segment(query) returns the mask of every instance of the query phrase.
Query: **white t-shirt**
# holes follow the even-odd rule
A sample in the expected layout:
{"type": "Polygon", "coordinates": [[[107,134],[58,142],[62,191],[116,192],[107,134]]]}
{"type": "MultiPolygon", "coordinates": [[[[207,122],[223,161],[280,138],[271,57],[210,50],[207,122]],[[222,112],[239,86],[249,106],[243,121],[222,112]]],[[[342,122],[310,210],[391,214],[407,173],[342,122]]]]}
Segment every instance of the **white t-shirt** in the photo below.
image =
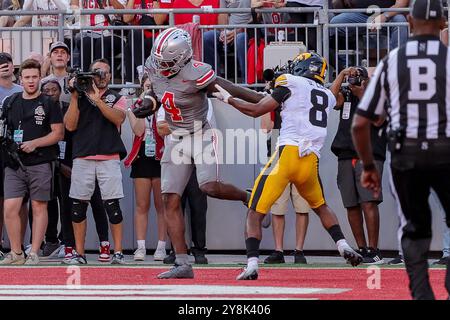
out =
{"type": "MultiPolygon", "coordinates": [[[[61,10],[67,10],[69,7],[69,0],[25,0],[23,7],[24,11],[25,10],[35,11],[45,13],[46,11],[61,10]]],[[[32,21],[32,26],[58,26],[58,15],[40,15],[38,16],[33,16],[32,21]]]]}

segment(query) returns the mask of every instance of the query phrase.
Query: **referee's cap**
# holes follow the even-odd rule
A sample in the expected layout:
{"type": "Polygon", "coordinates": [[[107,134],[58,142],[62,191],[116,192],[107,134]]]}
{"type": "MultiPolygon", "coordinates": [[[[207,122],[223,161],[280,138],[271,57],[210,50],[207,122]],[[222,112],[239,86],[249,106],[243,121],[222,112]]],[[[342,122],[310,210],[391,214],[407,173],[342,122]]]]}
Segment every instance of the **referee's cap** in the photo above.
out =
{"type": "Polygon", "coordinates": [[[443,18],[443,9],[442,0],[414,0],[411,2],[411,6],[410,10],[412,17],[422,20],[435,20],[443,18]]]}

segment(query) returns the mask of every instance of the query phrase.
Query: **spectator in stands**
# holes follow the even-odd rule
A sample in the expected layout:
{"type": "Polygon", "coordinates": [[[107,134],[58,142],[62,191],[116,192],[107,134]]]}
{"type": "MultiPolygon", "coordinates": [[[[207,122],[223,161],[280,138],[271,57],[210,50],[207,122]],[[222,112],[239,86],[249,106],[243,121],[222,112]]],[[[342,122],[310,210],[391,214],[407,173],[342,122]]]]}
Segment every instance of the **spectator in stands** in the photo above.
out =
{"type": "MultiPolygon", "coordinates": [[[[207,31],[203,35],[203,61],[211,65],[216,72],[219,70],[221,65],[225,62],[227,52],[234,52],[234,48],[236,48],[235,58],[237,59],[241,78],[246,82],[245,78],[246,62],[247,38],[246,33],[244,28],[229,28],[231,29],[220,30],[216,29],[207,31]]],[[[235,25],[248,24],[252,22],[252,17],[251,13],[233,13],[231,14],[219,14],[218,21],[218,25],[235,25]]],[[[220,8],[251,8],[251,0],[220,0],[220,8]]]]}
{"type": "MultiPolygon", "coordinates": [[[[265,24],[288,24],[290,21],[290,15],[287,13],[280,13],[275,10],[277,8],[285,7],[287,3],[283,0],[252,0],[252,8],[272,8],[271,12],[263,13],[258,18],[265,24]]],[[[295,30],[286,28],[268,28],[264,30],[267,38],[268,43],[272,41],[295,41],[295,30]]]]}
{"type": "MultiPolygon", "coordinates": [[[[19,10],[21,9],[23,4],[23,0],[0,0],[0,11],[7,10],[19,10]]],[[[10,16],[2,15],[4,16],[0,16],[0,27],[12,27],[15,23],[16,21],[20,19],[20,17],[14,16],[10,16]]]]}
{"type": "MultiPolygon", "coordinates": [[[[384,12],[378,15],[371,12],[366,13],[341,13],[332,18],[330,24],[349,24],[349,28],[337,28],[338,41],[345,43],[347,37],[349,37],[349,43],[352,48],[355,48],[356,34],[356,29],[358,29],[358,36],[366,35],[366,28],[357,28],[350,27],[352,23],[370,23],[374,26],[369,27],[369,31],[375,31],[379,27],[378,23],[385,23],[389,22],[396,23],[400,23],[407,22],[405,14],[398,12],[384,12]]],[[[366,1],[350,0],[333,0],[333,6],[335,9],[348,8],[367,8],[373,5],[382,8],[408,8],[410,0],[370,0],[366,1]]],[[[389,49],[391,50],[405,43],[408,37],[408,26],[400,27],[388,27],[390,36],[389,43],[389,49]]],[[[330,36],[336,36],[336,28],[330,27],[330,36]]],[[[339,68],[345,68],[345,59],[341,58],[339,68]]],[[[333,40],[330,40],[332,51],[336,50],[333,40]]],[[[333,52],[330,57],[334,56],[333,52]]]]}
{"type": "MultiPolygon", "coordinates": [[[[0,52],[0,110],[2,110],[2,102],[8,97],[17,92],[22,92],[23,88],[13,82],[13,77],[14,67],[12,57],[8,53],[0,52]]],[[[2,241],[3,219],[3,198],[4,192],[3,188],[4,168],[3,164],[2,157],[0,157],[0,260],[3,256],[2,249],[2,241]]]]}
{"type": "MultiPolygon", "coordinates": [[[[164,142],[162,137],[158,134],[156,124],[156,114],[144,119],[137,119],[130,108],[127,113],[133,133],[135,136],[132,150],[124,163],[127,168],[131,163],[132,168],[130,177],[133,179],[136,205],[135,218],[135,229],[137,241],[137,249],[134,253],[134,261],[144,261],[146,254],[146,246],[145,241],[147,235],[148,215],[150,208],[150,203],[152,191],[157,216],[158,236],[158,242],[154,257],[154,261],[162,261],[166,255],[166,243],[167,229],[164,214],[161,192],[161,167],[160,162],[164,147],[164,142]]],[[[141,99],[143,99],[146,91],[150,89],[151,85],[150,81],[146,73],[142,80],[142,90],[141,99]]]]}
{"type": "MultiPolygon", "coordinates": [[[[126,85],[132,85],[137,78],[138,72],[136,71],[136,67],[144,65],[145,60],[150,54],[153,40],[159,33],[151,31],[153,30],[137,29],[135,30],[130,30],[128,35],[124,53],[125,71],[125,77],[126,85]]],[[[130,14],[123,16],[124,22],[134,25],[142,25],[144,29],[147,26],[164,25],[168,23],[168,14],[154,14],[136,15],[130,14]]],[[[152,0],[128,0],[126,7],[128,9],[162,9],[171,7],[171,0],[160,0],[156,1],[152,0]]],[[[127,87],[120,92],[121,95],[135,95],[135,88],[127,87]]]]}
{"type": "MultiPolygon", "coordinates": [[[[347,209],[348,219],[361,255],[365,264],[384,264],[383,259],[378,248],[379,228],[380,222],[378,205],[383,201],[382,192],[376,198],[371,191],[361,186],[362,163],[358,158],[351,136],[351,125],[357,106],[365,91],[369,78],[367,69],[362,67],[344,68],[333,83],[330,89],[335,96],[337,101],[335,109],[340,111],[339,127],[331,147],[332,152],[338,157],[338,171],[337,182],[342,198],[343,205],[347,209]],[[368,246],[366,240],[364,230],[364,219],[366,223],[368,238],[368,246]],[[343,86],[344,81],[348,82],[349,86],[343,86]]],[[[380,119],[378,126],[372,126],[371,134],[374,158],[378,172],[382,173],[385,159],[387,142],[385,130],[385,126],[380,126],[385,119],[380,119]]]]}
{"type": "MultiPolygon", "coordinates": [[[[23,10],[30,11],[34,11],[43,12],[53,10],[61,10],[66,11],[69,7],[69,0],[24,0],[23,10]]],[[[28,16],[23,16],[15,23],[14,27],[20,27],[31,24],[34,27],[53,27],[58,26],[58,15],[26,15],[28,16]]]]}
{"type": "MultiPolygon", "coordinates": [[[[295,186],[289,183],[284,192],[271,208],[271,212],[267,214],[263,221],[263,227],[266,227],[265,220],[272,215],[272,225],[275,244],[275,250],[263,262],[267,264],[285,263],[284,254],[284,246],[285,216],[288,210],[288,205],[290,199],[292,203],[296,214],[296,221],[295,226],[296,236],[294,256],[294,263],[299,264],[306,264],[307,262],[303,252],[304,243],[309,221],[309,217],[308,213],[310,208],[307,202],[299,194],[295,186]]],[[[261,119],[261,129],[265,130],[270,133],[270,137],[267,141],[268,157],[269,159],[275,150],[275,145],[271,143],[278,140],[279,132],[281,125],[280,106],[277,109],[269,114],[263,115],[261,119]]]]}
{"type": "Polygon", "coordinates": [[[57,144],[63,137],[63,128],[61,112],[57,104],[40,92],[40,66],[35,60],[25,60],[22,64],[20,70],[20,76],[25,90],[21,93],[17,93],[7,98],[3,104],[3,109],[7,108],[8,128],[14,135],[15,142],[20,145],[21,151],[18,156],[25,167],[20,169],[16,161],[7,161],[5,171],[5,198],[4,205],[6,226],[11,243],[11,251],[0,264],[39,264],[38,252],[47,226],[47,204],[52,195],[52,181],[54,162],[57,157],[58,148],[57,144]],[[21,247],[21,220],[19,214],[24,199],[28,194],[32,202],[34,223],[33,228],[33,243],[31,251],[26,260],[21,247]]]}
{"type": "Polygon", "coordinates": [[[66,103],[70,103],[70,99],[71,95],[67,90],[67,84],[69,75],[67,71],[67,65],[70,59],[70,49],[64,42],[58,41],[51,45],[49,54],[50,56],[50,75],[42,79],[42,84],[52,79],[56,79],[61,87],[62,91],[59,97],[61,101],[66,103]]]}
{"type": "MultiPolygon", "coordinates": [[[[125,44],[120,32],[113,32],[109,30],[103,30],[98,28],[109,26],[111,21],[116,20],[122,20],[114,15],[98,14],[91,15],[85,15],[81,16],[80,26],[84,27],[89,26],[94,30],[84,30],[79,34],[76,42],[81,54],[81,58],[80,65],[84,71],[88,70],[92,60],[103,58],[107,59],[109,64],[114,63],[114,57],[118,54],[122,52],[122,48],[125,44]]],[[[111,0],[103,3],[103,0],[71,0],[71,7],[74,9],[78,8],[87,9],[125,9],[126,0],[111,0]]]]}
{"type": "Polygon", "coordinates": [[[12,56],[8,53],[0,52],[0,105],[5,98],[11,95],[16,92],[22,92],[23,89],[22,86],[18,85],[13,82],[14,68],[12,56]]]}
{"type": "Polygon", "coordinates": [[[120,128],[126,116],[126,99],[122,97],[116,92],[108,88],[111,78],[111,67],[106,59],[101,59],[93,62],[89,69],[98,73],[91,85],[86,91],[80,92],[74,88],[74,78],[69,81],[69,87],[72,91],[70,106],[64,117],[65,128],[73,133],[73,163],[71,179],[70,196],[73,200],[71,212],[76,244],[76,255],[71,259],[78,260],[74,263],[87,264],[84,254],[84,246],[87,226],[86,217],[88,202],[92,197],[95,190],[95,183],[98,181],[105,210],[109,218],[112,236],[114,241],[114,253],[111,264],[125,264],[122,248],[123,217],[119,201],[123,196],[122,175],[119,161],[126,156],[126,150],[120,135],[120,128]]]}
{"type": "MultiPolygon", "coordinates": [[[[172,9],[201,9],[216,8],[220,8],[220,0],[172,0],[172,9]]],[[[183,13],[185,14],[175,14],[174,17],[176,25],[180,25],[193,22],[193,17],[198,15],[200,20],[198,22],[202,25],[217,25],[218,21],[218,14],[207,13],[205,14],[183,13]]]]}
{"type": "MultiPolygon", "coordinates": [[[[304,27],[297,30],[297,41],[303,41],[307,48],[307,50],[312,50],[317,51],[317,36],[318,28],[308,28],[307,33],[304,27]]],[[[287,0],[286,7],[298,7],[305,8],[318,7],[322,8],[323,6],[324,0],[287,0]]],[[[291,23],[300,24],[313,24],[315,19],[316,14],[312,12],[310,13],[289,13],[291,23]]],[[[318,17],[318,11],[317,13],[317,19],[318,17]]]]}

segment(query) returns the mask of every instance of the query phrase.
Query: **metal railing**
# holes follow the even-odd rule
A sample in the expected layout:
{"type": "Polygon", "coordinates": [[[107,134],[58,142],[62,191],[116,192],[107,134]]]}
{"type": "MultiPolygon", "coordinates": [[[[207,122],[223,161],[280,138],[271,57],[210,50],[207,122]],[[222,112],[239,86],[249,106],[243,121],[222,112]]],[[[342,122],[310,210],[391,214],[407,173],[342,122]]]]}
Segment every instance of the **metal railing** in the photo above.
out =
{"type": "MultiPolygon", "coordinates": [[[[249,42],[251,34],[256,35],[257,42],[262,40],[267,46],[271,43],[290,43],[302,41],[308,49],[315,50],[329,61],[337,74],[343,67],[350,65],[360,65],[375,66],[393,47],[392,43],[401,44],[409,33],[407,21],[374,24],[365,22],[355,23],[335,23],[331,16],[345,13],[364,14],[367,18],[385,12],[409,13],[409,9],[378,8],[329,10],[327,0],[323,8],[302,8],[256,9],[255,13],[262,14],[274,13],[283,14],[314,13],[314,20],[310,23],[295,24],[291,23],[271,24],[199,25],[203,48],[200,59],[211,58],[211,49],[214,56],[213,61],[206,61],[212,64],[217,73],[234,82],[249,86],[264,86],[258,79],[256,68],[248,68],[262,63],[258,58],[258,46],[254,47],[255,52],[249,52],[249,42]],[[224,46],[223,42],[215,40],[212,47],[205,47],[205,36],[221,32],[229,29],[236,34],[231,44],[224,46]],[[250,53],[254,56],[252,62],[247,58],[250,53]],[[250,76],[256,80],[252,83],[248,82],[250,76]],[[248,73],[249,69],[253,70],[253,74],[248,73]]],[[[18,28],[0,27],[0,51],[10,52],[18,65],[32,51],[37,51],[45,56],[48,52],[50,43],[57,40],[65,41],[72,53],[70,63],[72,67],[86,68],[94,58],[107,57],[111,64],[113,74],[112,87],[137,87],[138,73],[136,67],[144,64],[147,56],[158,32],[174,24],[176,14],[189,14],[252,13],[252,9],[207,9],[203,10],[195,9],[158,9],[88,10],[46,11],[42,16],[54,15],[58,17],[56,26],[46,27],[22,27],[18,28]],[[125,14],[167,14],[169,22],[168,26],[143,26],[139,25],[117,26],[81,26],[80,22],[87,17],[95,15],[113,14],[119,16],[125,14]]],[[[2,11],[0,15],[40,17],[35,11],[2,11]]]]}

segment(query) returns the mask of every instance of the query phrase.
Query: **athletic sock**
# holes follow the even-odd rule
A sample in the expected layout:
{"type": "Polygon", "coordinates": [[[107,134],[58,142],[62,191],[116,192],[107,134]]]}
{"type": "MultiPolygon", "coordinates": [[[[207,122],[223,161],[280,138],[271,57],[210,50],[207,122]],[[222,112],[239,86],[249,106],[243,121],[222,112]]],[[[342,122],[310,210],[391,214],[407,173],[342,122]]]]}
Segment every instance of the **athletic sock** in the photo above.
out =
{"type": "Polygon", "coordinates": [[[330,235],[335,242],[336,243],[340,240],[345,238],[343,234],[339,225],[337,224],[332,226],[328,229],[327,230],[330,235]]]}
{"type": "Polygon", "coordinates": [[[146,247],[145,240],[137,240],[138,249],[146,249],[146,247]]]}
{"type": "Polygon", "coordinates": [[[250,257],[249,259],[248,257],[247,267],[251,269],[256,269],[257,271],[258,267],[258,258],[256,257],[250,257]]]}
{"type": "Polygon", "coordinates": [[[166,242],[164,241],[160,241],[159,239],[157,246],[157,250],[165,250],[166,248],[166,242]]]}
{"type": "Polygon", "coordinates": [[[253,238],[247,238],[245,242],[246,242],[247,257],[249,258],[254,257],[258,258],[259,256],[259,249],[261,240],[251,237],[253,238]]]}
{"type": "Polygon", "coordinates": [[[178,265],[188,264],[189,259],[187,254],[175,254],[176,258],[175,263],[178,265]]]}

